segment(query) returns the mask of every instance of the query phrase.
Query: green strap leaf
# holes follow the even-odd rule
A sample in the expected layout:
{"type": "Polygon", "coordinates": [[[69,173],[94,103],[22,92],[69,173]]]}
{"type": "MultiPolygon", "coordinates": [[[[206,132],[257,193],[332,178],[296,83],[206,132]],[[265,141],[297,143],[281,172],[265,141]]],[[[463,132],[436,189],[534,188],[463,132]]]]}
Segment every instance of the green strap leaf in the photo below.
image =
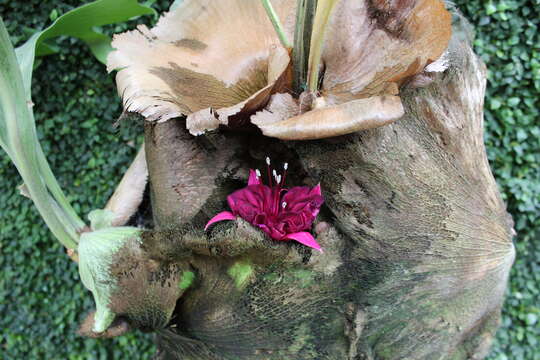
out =
{"type": "Polygon", "coordinates": [[[138,3],[138,0],[98,0],[72,10],[56,19],[53,24],[44,30],[35,34],[24,44],[16,49],[17,58],[21,69],[27,100],[31,97],[30,89],[33,66],[35,57],[52,53],[52,48],[43,41],[59,36],[64,35],[76,37],[87,43],[95,57],[101,62],[105,64],[108,53],[112,50],[109,37],[97,31],[95,27],[116,23],[124,22],[134,17],[147,14],[156,14],[152,8],[138,3]]]}
{"type": "Polygon", "coordinates": [[[0,19],[0,145],[7,153],[19,171],[31,198],[54,235],[68,248],[74,249],[79,238],[79,231],[85,224],[78,216],[60,188],[49,166],[38,140],[32,108],[31,95],[31,80],[35,57],[52,53],[55,51],[49,40],[60,35],[77,37],[88,44],[92,52],[101,62],[105,62],[108,53],[112,50],[109,37],[97,31],[95,27],[121,22],[143,14],[156,14],[149,6],[139,4],[137,0],[98,0],[70,11],[55,20],[53,24],[44,30],[36,33],[24,44],[14,51],[1,18],[0,19]]]}
{"type": "Polygon", "coordinates": [[[40,166],[38,158],[41,150],[36,135],[33,115],[30,102],[25,100],[22,77],[13,48],[3,22],[0,17],[0,144],[8,154],[18,170],[23,179],[30,196],[38,210],[52,232],[67,248],[75,249],[78,237],[76,227],[63,210],[49,193],[43,178],[40,173],[40,166]]]}
{"type": "Polygon", "coordinates": [[[71,205],[57,182],[38,141],[31,101],[31,81],[35,57],[54,53],[55,49],[50,40],[61,35],[77,37],[87,43],[98,60],[104,63],[108,54],[111,50],[111,39],[98,31],[96,27],[125,21],[144,14],[156,14],[149,6],[153,1],[147,1],[145,5],[139,4],[137,0],[98,0],[72,10],[57,18],[51,26],[32,35],[29,40],[14,52],[0,17],[0,69],[2,73],[0,77],[0,145],[7,153],[20,172],[30,196],[47,224],[56,237],[67,247],[73,249],[78,241],[80,231],[85,225],[71,205]]]}

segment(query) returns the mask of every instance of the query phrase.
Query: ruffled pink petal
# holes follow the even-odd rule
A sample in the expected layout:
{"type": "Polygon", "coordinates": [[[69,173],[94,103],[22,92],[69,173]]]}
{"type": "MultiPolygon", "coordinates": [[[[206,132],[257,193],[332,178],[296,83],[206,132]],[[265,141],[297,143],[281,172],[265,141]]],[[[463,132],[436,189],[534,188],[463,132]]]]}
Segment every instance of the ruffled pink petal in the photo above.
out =
{"type": "Polygon", "coordinates": [[[321,192],[320,185],[312,188],[305,186],[294,187],[287,191],[287,192],[283,197],[283,201],[287,203],[289,209],[295,209],[292,211],[298,210],[297,206],[298,207],[303,207],[309,204],[316,202],[318,207],[320,205],[324,202],[321,192]]]}
{"type": "Polygon", "coordinates": [[[245,217],[250,214],[252,215],[256,213],[267,213],[265,206],[271,201],[271,189],[265,185],[251,185],[234,192],[227,197],[228,204],[233,213],[234,213],[248,221],[253,220],[250,218],[245,217]]]}
{"type": "Polygon", "coordinates": [[[251,169],[249,171],[248,187],[250,185],[259,185],[261,184],[261,180],[258,177],[255,170],[251,169]]]}
{"type": "Polygon", "coordinates": [[[292,188],[283,196],[283,200],[288,206],[284,209],[291,215],[309,214],[310,217],[309,222],[305,228],[295,230],[291,229],[291,232],[294,232],[307,229],[318,214],[321,207],[324,201],[322,195],[319,195],[321,190],[319,185],[313,188],[305,186],[292,188]]]}
{"type": "Polygon", "coordinates": [[[317,243],[315,239],[310,233],[306,232],[296,232],[298,233],[287,234],[284,239],[291,239],[296,241],[302,244],[317,250],[321,252],[322,253],[323,251],[319,244],[317,243]]]}
{"type": "Polygon", "coordinates": [[[217,222],[228,220],[235,220],[236,218],[236,216],[232,213],[228,211],[225,211],[221,212],[216,215],[206,224],[205,229],[206,230],[213,224],[217,222]]]}

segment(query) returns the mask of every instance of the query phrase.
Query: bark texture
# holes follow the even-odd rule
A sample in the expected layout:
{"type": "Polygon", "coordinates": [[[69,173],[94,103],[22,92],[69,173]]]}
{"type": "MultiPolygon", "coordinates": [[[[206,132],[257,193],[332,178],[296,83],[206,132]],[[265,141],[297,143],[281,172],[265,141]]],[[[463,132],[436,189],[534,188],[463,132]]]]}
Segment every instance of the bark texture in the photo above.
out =
{"type": "Polygon", "coordinates": [[[435,77],[433,82],[424,88],[405,87],[401,91],[406,116],[391,125],[342,137],[316,141],[290,142],[269,139],[257,134],[218,133],[195,138],[188,134],[182,120],[146,125],[146,146],[155,230],[146,235],[137,256],[148,259],[154,269],[163,269],[154,280],[168,284],[159,288],[164,294],[169,286],[177,298],[174,309],[169,295],[165,304],[154,301],[157,318],[172,313],[166,326],[147,312],[142,320],[128,310],[126,316],[154,328],[158,324],[159,359],[482,359],[487,353],[500,317],[500,310],[514,253],[511,220],[500,197],[487,160],[483,143],[483,104],[486,70],[469,46],[458,27],[449,47],[449,69],[435,77]],[[289,162],[290,185],[321,183],[325,200],[316,228],[317,240],[325,250],[323,255],[291,242],[274,242],[242,220],[218,224],[208,233],[203,233],[204,222],[216,213],[226,209],[225,197],[233,190],[244,186],[249,168],[262,167],[266,155],[276,161],[289,162]]]}

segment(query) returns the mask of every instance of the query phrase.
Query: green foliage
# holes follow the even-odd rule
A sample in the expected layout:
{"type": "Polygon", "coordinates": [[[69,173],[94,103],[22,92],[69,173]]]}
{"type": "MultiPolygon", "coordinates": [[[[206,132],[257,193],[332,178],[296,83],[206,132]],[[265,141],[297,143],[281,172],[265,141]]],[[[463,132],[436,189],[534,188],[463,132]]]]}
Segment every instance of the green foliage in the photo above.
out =
{"type": "Polygon", "coordinates": [[[46,41],[58,36],[67,35],[81,39],[89,46],[92,53],[100,62],[105,63],[108,53],[112,50],[110,37],[96,30],[96,27],[114,23],[122,23],[136,16],[156,13],[151,8],[139,4],[137,0],[98,0],[73,9],[60,17],[57,9],[53,9],[48,17],[55,22],[42,31],[37,32],[23,45],[17,51],[17,56],[20,64],[24,82],[25,90],[29,92],[33,65],[35,56],[47,55],[58,52],[58,47],[46,41]]]}
{"type": "Polygon", "coordinates": [[[476,29],[475,50],[483,59],[489,69],[485,110],[486,132],[485,138],[490,163],[510,212],[513,216],[518,235],[515,240],[517,248],[517,258],[511,273],[511,282],[503,312],[503,322],[489,360],[540,360],[540,352],[540,233],[536,229],[540,229],[540,109],[540,13],[540,0],[499,0],[473,1],[461,0],[456,3],[476,29]]]}
{"type": "MultiPolygon", "coordinates": [[[[533,229],[540,228],[540,126],[538,122],[540,103],[540,67],[539,0],[502,1],[458,0],[457,5],[475,25],[477,36],[475,47],[490,69],[486,105],[486,142],[491,165],[516,223],[518,256],[513,270],[503,320],[490,360],[538,360],[540,343],[540,243],[533,229]]],[[[19,195],[17,187],[22,181],[6,155],[0,155],[1,203],[0,222],[0,327],[0,358],[6,359],[149,359],[153,352],[150,336],[138,333],[112,340],[84,339],[75,334],[79,323],[93,306],[91,294],[80,283],[75,265],[70,261],[44,224],[30,200],[19,195]]],[[[72,38],[60,38],[49,45],[58,48],[58,55],[38,59],[40,66],[34,76],[32,89],[39,137],[53,171],[79,214],[87,214],[90,210],[103,206],[132,159],[141,141],[141,127],[126,123],[117,130],[112,125],[121,111],[112,76],[106,74],[103,66],[95,60],[87,46],[72,38]]],[[[34,33],[34,29],[43,28],[63,14],[81,4],[81,0],[43,1],[36,0],[16,1],[0,0],[0,12],[15,44],[20,45],[34,33]]],[[[124,31],[127,25],[107,27],[108,33],[124,31]]],[[[167,8],[169,1],[161,1],[153,7],[160,12],[167,8]]]]}
{"type": "Polygon", "coordinates": [[[15,53],[2,19],[0,17],[0,146],[8,155],[18,170],[24,182],[24,190],[33,201],[50,230],[63,245],[70,249],[75,249],[78,237],[77,230],[83,227],[84,223],[77,216],[65,197],[52,173],[48,164],[45,159],[37,137],[32,109],[30,105],[30,98],[25,96],[23,79],[15,53]]]}
{"type": "MultiPolygon", "coordinates": [[[[94,308],[92,296],[80,282],[76,266],[64,253],[63,249],[47,228],[30,200],[18,194],[17,186],[22,182],[17,172],[6,155],[0,156],[1,203],[0,222],[0,326],[0,359],[142,359],[151,357],[153,346],[149,335],[138,333],[112,340],[85,339],[76,334],[78,326],[88,311],[94,308]]],[[[79,214],[87,214],[93,209],[104,206],[114,187],[133,159],[142,140],[140,126],[127,124],[115,130],[113,124],[121,112],[120,102],[116,94],[113,77],[106,74],[104,66],[97,61],[84,43],[73,38],[59,37],[55,44],[59,54],[38,59],[39,67],[34,76],[32,90],[38,135],[44,151],[59,182],[79,214]]],[[[0,1],[0,13],[15,45],[19,46],[33,34],[35,29],[41,29],[50,24],[50,17],[57,17],[82,4],[80,0],[58,1],[0,1]]],[[[107,33],[120,32],[137,24],[133,23],[106,27],[107,33]]],[[[145,21],[152,21],[153,17],[147,17],[145,21]]]]}

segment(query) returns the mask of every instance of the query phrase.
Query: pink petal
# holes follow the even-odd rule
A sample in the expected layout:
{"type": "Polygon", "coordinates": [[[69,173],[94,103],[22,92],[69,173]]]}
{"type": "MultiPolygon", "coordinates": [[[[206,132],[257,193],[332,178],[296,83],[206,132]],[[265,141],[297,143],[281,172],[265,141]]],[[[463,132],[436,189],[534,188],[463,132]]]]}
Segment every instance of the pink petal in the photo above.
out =
{"type": "Polygon", "coordinates": [[[317,195],[322,196],[321,186],[320,183],[316,185],[312,190],[313,193],[317,195]]]}
{"type": "Polygon", "coordinates": [[[222,212],[221,212],[216,215],[206,224],[205,229],[206,231],[209,227],[209,226],[217,222],[228,220],[235,220],[236,218],[236,216],[230,212],[228,211],[224,211],[222,212]]]}
{"type": "Polygon", "coordinates": [[[261,183],[261,182],[257,175],[255,170],[251,169],[249,171],[248,187],[250,185],[260,185],[261,183]]]}
{"type": "Polygon", "coordinates": [[[322,253],[323,251],[319,244],[317,243],[315,239],[310,233],[306,232],[296,232],[298,233],[287,234],[284,239],[291,239],[296,241],[302,244],[315,249],[321,252],[322,253]]]}
{"type": "Polygon", "coordinates": [[[247,215],[255,213],[267,213],[266,204],[271,203],[271,189],[265,185],[251,185],[234,192],[227,197],[227,200],[230,208],[234,213],[248,221],[251,221],[251,218],[246,218],[247,215]]]}

